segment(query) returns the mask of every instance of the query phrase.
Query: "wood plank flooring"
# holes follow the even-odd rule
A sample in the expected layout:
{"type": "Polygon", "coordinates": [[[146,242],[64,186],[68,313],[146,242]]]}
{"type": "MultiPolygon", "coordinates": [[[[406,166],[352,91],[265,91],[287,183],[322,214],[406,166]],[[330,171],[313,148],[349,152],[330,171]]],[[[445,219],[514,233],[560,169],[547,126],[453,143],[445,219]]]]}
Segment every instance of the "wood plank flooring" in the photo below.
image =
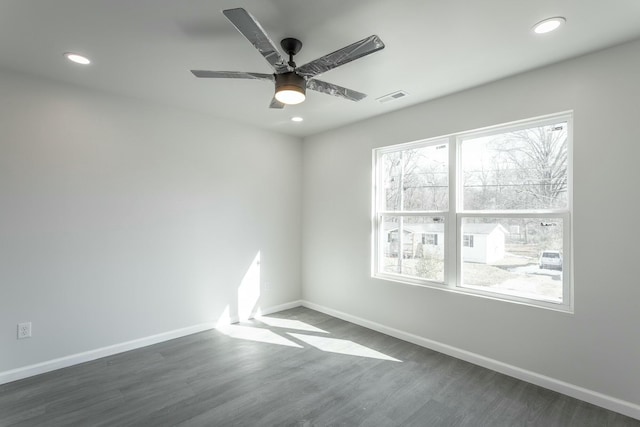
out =
{"type": "Polygon", "coordinates": [[[0,386],[0,426],[374,426],[581,426],[640,426],[639,421],[533,385],[305,308],[296,308],[268,316],[264,321],[256,320],[231,327],[225,332],[217,330],[200,333],[0,386]]]}

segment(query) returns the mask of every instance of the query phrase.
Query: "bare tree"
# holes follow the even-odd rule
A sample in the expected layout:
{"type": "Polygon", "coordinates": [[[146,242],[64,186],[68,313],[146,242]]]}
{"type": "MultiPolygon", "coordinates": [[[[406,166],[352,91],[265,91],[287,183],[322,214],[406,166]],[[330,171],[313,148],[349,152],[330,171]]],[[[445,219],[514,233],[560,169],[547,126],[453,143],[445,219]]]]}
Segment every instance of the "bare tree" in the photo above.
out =
{"type": "Polygon", "coordinates": [[[516,197],[525,197],[531,208],[544,208],[561,206],[566,203],[568,153],[566,124],[555,126],[541,126],[508,133],[493,141],[496,150],[499,154],[499,158],[508,162],[513,173],[508,178],[509,182],[501,183],[514,188],[516,197]]]}
{"type": "Polygon", "coordinates": [[[386,203],[388,208],[407,210],[417,209],[422,210],[445,210],[448,203],[448,170],[445,165],[433,161],[420,149],[387,154],[385,158],[385,189],[386,203]]]}
{"type": "Polygon", "coordinates": [[[399,210],[403,209],[402,204],[403,192],[408,187],[415,185],[414,181],[416,177],[415,172],[418,166],[417,159],[419,154],[417,150],[409,150],[405,151],[392,153],[385,155],[385,175],[386,181],[385,183],[386,191],[385,191],[387,207],[399,210]]]}

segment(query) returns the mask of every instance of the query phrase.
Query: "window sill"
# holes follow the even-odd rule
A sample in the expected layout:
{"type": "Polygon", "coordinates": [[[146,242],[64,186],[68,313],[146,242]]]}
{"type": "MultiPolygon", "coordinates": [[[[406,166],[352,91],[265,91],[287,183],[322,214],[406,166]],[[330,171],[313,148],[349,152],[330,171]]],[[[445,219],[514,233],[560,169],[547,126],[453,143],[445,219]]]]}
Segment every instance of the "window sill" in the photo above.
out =
{"type": "Polygon", "coordinates": [[[558,302],[540,300],[504,293],[489,292],[476,289],[457,286],[451,286],[444,283],[410,278],[392,274],[382,273],[372,274],[372,278],[390,282],[398,283],[423,288],[435,289],[441,291],[462,295],[476,297],[531,307],[544,309],[569,314],[574,314],[574,308],[572,306],[558,302]]]}

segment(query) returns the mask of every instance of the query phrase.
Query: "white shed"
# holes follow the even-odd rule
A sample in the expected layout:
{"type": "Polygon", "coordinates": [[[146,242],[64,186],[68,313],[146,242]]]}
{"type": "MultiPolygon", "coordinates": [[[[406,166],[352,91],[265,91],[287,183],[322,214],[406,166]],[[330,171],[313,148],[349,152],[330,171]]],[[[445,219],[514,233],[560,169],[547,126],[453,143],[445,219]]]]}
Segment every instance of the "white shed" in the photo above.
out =
{"type": "Polygon", "coordinates": [[[504,258],[505,254],[505,237],[508,232],[502,225],[494,223],[470,223],[468,224],[463,224],[463,234],[462,249],[463,261],[468,262],[491,264],[504,258]]]}

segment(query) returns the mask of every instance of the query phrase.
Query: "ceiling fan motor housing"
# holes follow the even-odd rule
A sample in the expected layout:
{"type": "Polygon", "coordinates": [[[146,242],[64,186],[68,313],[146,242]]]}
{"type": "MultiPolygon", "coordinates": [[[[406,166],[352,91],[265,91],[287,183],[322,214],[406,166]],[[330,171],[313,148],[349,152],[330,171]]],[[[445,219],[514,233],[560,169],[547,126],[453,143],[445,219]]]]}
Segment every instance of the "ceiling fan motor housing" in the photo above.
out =
{"type": "Polygon", "coordinates": [[[289,90],[306,94],[306,80],[302,77],[298,75],[294,72],[286,72],[288,73],[275,74],[275,81],[276,93],[282,91],[289,90]]]}

